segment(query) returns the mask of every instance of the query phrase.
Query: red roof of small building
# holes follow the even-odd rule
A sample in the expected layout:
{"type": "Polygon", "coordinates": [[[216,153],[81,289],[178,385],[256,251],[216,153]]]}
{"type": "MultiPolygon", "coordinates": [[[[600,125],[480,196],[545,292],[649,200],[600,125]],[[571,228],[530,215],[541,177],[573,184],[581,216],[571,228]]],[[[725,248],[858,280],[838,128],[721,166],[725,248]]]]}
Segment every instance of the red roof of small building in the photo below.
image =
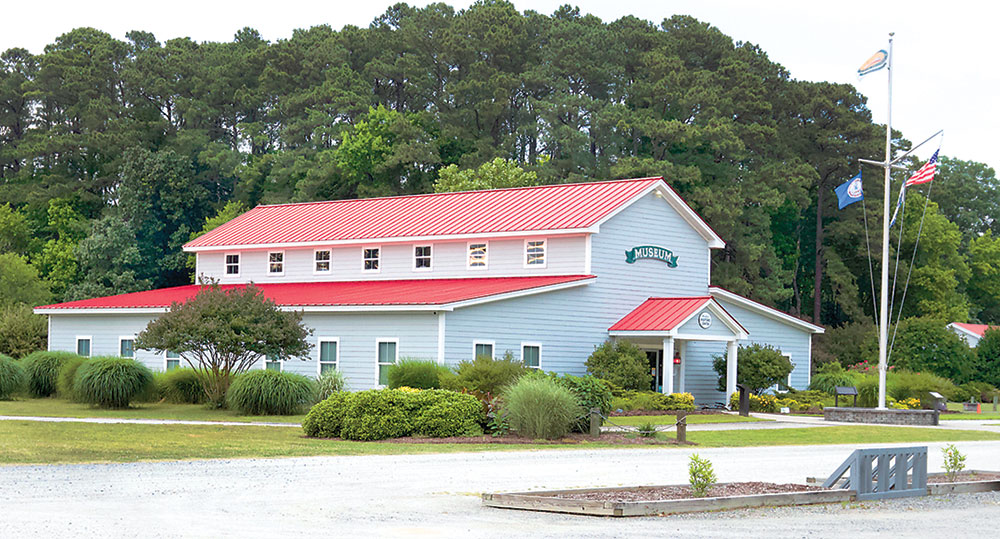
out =
{"type": "Polygon", "coordinates": [[[968,324],[970,323],[957,323],[957,322],[952,324],[975,334],[980,337],[983,337],[988,329],[1000,330],[1000,325],[968,324]]]}
{"type": "MultiPolygon", "coordinates": [[[[255,284],[263,294],[280,306],[312,307],[319,306],[378,306],[441,305],[593,279],[588,275],[548,276],[486,278],[427,279],[255,284]]],[[[176,302],[182,303],[197,294],[202,285],[188,285],[133,293],[109,296],[36,307],[37,310],[118,309],[165,308],[176,302]]],[[[219,285],[223,290],[247,286],[243,284],[219,285]]]]}
{"type": "MultiPolygon", "coordinates": [[[[669,331],[676,328],[687,320],[694,314],[710,303],[728,315],[724,308],[711,296],[698,296],[694,297],[649,298],[608,329],[612,332],[619,331],[669,331]]],[[[739,324],[735,319],[729,316],[734,323],[739,324]]]]}
{"type": "Polygon", "coordinates": [[[573,231],[589,228],[663,179],[658,177],[625,180],[378,198],[259,206],[184,245],[187,250],[232,246],[274,245],[344,241],[550,231],[573,231]]]}

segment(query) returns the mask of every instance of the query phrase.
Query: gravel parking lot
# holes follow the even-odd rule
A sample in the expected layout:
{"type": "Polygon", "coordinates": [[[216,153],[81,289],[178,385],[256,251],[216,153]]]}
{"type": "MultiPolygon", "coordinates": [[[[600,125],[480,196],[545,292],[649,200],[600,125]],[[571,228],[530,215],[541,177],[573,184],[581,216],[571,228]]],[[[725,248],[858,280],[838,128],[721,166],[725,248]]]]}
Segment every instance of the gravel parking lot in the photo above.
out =
{"type": "MultiPolygon", "coordinates": [[[[571,516],[482,508],[478,496],[482,492],[685,482],[688,449],[627,449],[617,450],[502,452],[467,454],[296,458],[284,459],[0,467],[0,535],[7,537],[109,536],[114,537],[452,536],[473,537],[524,536],[559,537],[655,536],[728,537],[740,536],[803,537],[900,535],[949,537],[993,533],[1000,514],[1000,496],[996,493],[923,498],[859,504],[762,509],[654,518],[618,519],[571,516]]],[[[762,480],[799,483],[808,475],[826,475],[852,451],[849,446],[700,449],[698,453],[712,460],[721,481],[762,480]]],[[[1000,442],[971,442],[958,444],[973,469],[999,469],[1000,442]]],[[[930,444],[930,470],[940,470],[940,444],[930,444]]]]}

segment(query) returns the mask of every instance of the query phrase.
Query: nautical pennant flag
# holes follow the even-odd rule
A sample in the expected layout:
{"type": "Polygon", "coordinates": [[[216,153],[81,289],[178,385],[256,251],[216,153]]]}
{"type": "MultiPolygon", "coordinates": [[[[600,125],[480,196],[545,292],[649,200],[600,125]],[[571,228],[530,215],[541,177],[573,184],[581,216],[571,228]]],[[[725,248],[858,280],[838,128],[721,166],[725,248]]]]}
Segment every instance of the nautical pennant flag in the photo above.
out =
{"type": "Polygon", "coordinates": [[[863,200],[863,194],[862,175],[859,170],[859,173],[846,182],[835,188],[835,192],[838,198],[839,209],[842,209],[849,205],[858,201],[863,200]]]}
{"type": "Polygon", "coordinates": [[[874,54],[859,67],[858,72],[858,76],[859,78],[870,73],[877,71],[883,68],[887,65],[888,57],[888,52],[884,50],[880,50],[874,54]]]}
{"type": "Polygon", "coordinates": [[[933,180],[936,170],[939,149],[934,153],[927,163],[924,165],[905,182],[904,187],[905,187],[927,183],[933,180]]]}

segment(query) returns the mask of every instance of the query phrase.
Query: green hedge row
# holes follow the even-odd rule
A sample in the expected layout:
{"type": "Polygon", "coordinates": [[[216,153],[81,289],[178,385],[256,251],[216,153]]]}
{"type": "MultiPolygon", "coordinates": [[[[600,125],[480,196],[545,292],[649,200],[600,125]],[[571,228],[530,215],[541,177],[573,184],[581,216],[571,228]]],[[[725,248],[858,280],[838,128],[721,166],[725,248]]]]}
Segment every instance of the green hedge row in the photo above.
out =
{"type": "Polygon", "coordinates": [[[313,406],[303,422],[303,428],[307,436],[328,438],[337,437],[353,440],[377,440],[415,435],[435,437],[444,437],[482,434],[482,428],[485,418],[482,404],[476,397],[447,390],[384,389],[363,391],[354,393],[340,392],[313,406]]]}

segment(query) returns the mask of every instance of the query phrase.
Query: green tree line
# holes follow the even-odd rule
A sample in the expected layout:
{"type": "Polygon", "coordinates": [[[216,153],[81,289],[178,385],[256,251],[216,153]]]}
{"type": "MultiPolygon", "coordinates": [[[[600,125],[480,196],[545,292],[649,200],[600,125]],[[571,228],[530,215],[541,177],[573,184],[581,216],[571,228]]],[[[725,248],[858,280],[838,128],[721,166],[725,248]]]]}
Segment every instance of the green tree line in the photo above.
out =
{"type": "MultiPolygon", "coordinates": [[[[0,54],[0,247],[4,272],[40,279],[44,289],[30,298],[24,285],[1,293],[22,295],[2,302],[36,304],[189,283],[192,269],[180,245],[236,210],[260,204],[429,192],[435,190],[570,182],[662,175],[728,242],[713,254],[713,284],[834,328],[869,323],[873,316],[873,296],[861,203],[838,212],[833,188],[859,171],[859,158],[878,159],[884,150],[884,127],[874,122],[863,95],[850,85],[797,80],[756,45],[731,39],[708,23],[677,15],[657,23],[629,16],[608,23],[566,5],[550,15],[516,9],[504,1],[483,0],[462,11],[441,3],[419,8],[397,3],[365,28],[316,26],[271,43],[247,27],[225,43],[176,38],[161,41],[149,32],[131,31],[121,41],[95,28],[78,28],[58,37],[39,55],[15,47],[0,54]]],[[[1000,190],[994,171],[984,164],[943,157],[936,182],[911,190],[900,244],[896,228],[891,252],[900,246],[899,279],[905,277],[929,190],[931,194],[902,316],[1000,323],[1000,190]]],[[[874,253],[879,253],[881,205],[873,195],[867,207],[874,253]]],[[[881,174],[873,170],[864,177],[869,195],[881,192],[881,174]]],[[[911,143],[897,131],[895,146],[904,151],[911,143]]]]}

